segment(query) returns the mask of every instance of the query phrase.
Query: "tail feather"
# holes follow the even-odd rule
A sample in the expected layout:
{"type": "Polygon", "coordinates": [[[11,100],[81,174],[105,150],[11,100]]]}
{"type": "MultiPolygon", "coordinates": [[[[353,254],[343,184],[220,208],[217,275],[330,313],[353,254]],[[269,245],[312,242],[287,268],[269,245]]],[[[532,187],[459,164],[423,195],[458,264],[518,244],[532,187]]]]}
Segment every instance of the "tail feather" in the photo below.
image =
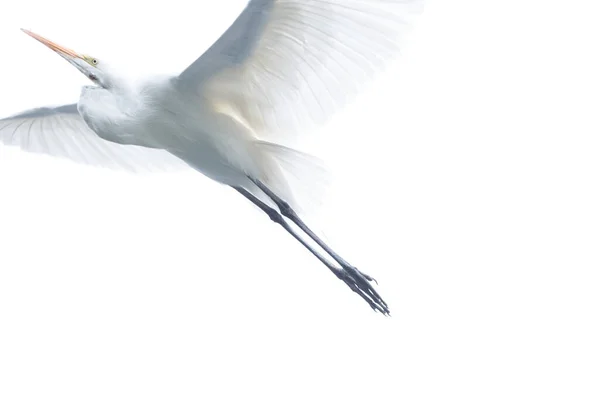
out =
{"type": "Polygon", "coordinates": [[[292,206],[298,214],[313,218],[317,215],[325,201],[331,180],[331,176],[323,161],[318,158],[303,152],[272,142],[258,140],[253,142],[254,149],[259,153],[263,168],[262,175],[263,183],[292,206]]]}

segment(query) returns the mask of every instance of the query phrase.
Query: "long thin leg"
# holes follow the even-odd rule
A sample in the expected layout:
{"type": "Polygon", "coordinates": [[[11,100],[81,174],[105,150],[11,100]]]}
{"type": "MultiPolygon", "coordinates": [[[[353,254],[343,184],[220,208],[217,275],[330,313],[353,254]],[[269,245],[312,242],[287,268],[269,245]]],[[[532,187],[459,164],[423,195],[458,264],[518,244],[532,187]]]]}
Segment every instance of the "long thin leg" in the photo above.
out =
{"type": "Polygon", "coordinates": [[[387,305],[370,283],[372,281],[378,282],[368,275],[363,273],[340,256],[323,241],[303,222],[289,204],[279,197],[258,179],[247,177],[254,183],[268,196],[273,200],[280,210],[283,215],[288,218],[329,254],[337,262],[341,265],[344,270],[353,275],[361,287],[366,292],[370,292],[373,298],[385,308],[387,309],[387,305]]]}
{"type": "MultiPolygon", "coordinates": [[[[294,211],[289,204],[280,198],[260,181],[250,178],[257,186],[275,202],[283,215],[291,220],[303,231],[337,261],[341,265],[346,268],[355,269],[352,265],[345,260],[332,249],[309,228],[294,211]]],[[[375,279],[361,272],[361,273],[367,280],[376,282],[375,279]]]]}
{"type": "Polygon", "coordinates": [[[361,287],[360,283],[356,281],[355,277],[346,270],[337,268],[321,254],[310,246],[304,239],[295,232],[279,212],[266,204],[246,190],[238,187],[233,188],[240,193],[258,207],[269,216],[272,221],[280,225],[325,265],[332,272],[340,279],[344,281],[351,289],[362,297],[373,309],[389,316],[389,310],[386,304],[376,297],[371,291],[366,291],[361,287]]]}

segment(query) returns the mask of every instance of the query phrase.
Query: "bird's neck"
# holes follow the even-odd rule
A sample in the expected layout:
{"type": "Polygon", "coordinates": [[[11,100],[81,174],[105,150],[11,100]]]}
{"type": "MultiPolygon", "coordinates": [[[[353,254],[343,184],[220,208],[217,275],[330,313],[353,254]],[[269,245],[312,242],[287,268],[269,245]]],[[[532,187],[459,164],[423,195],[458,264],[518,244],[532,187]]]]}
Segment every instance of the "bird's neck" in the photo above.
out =
{"type": "Polygon", "coordinates": [[[95,86],[87,86],[82,89],[80,99],[78,105],[78,110],[88,126],[101,137],[106,140],[121,144],[133,144],[133,139],[124,131],[120,127],[126,126],[127,122],[133,118],[141,106],[130,91],[122,89],[116,90],[112,87],[110,90],[95,86]]]}

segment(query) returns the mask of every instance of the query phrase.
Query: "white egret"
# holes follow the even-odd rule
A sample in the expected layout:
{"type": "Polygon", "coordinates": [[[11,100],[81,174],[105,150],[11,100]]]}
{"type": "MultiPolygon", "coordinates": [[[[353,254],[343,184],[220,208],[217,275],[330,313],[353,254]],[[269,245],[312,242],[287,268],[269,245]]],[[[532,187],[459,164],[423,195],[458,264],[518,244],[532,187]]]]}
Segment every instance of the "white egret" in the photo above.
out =
{"type": "Polygon", "coordinates": [[[397,53],[402,36],[421,7],[420,0],[251,0],[226,32],[203,54],[178,76],[155,77],[136,83],[124,79],[103,60],[75,52],[28,30],[23,31],[53,50],[90,79],[94,84],[83,87],[77,104],[35,109],[0,120],[0,140],[7,145],[18,145],[24,150],[65,157],[83,163],[129,169],[149,169],[176,166],[188,166],[216,181],[230,186],[254,203],[300,242],[374,309],[384,314],[389,314],[388,306],[371,285],[372,279],[339,256],[305,225],[296,212],[304,204],[299,199],[315,190],[319,182],[318,161],[283,144],[322,124],[397,53]],[[292,222],[332,257],[325,257],[293,229],[288,221],[292,222]],[[286,176],[289,171],[303,179],[304,192],[295,191],[286,176]]]}

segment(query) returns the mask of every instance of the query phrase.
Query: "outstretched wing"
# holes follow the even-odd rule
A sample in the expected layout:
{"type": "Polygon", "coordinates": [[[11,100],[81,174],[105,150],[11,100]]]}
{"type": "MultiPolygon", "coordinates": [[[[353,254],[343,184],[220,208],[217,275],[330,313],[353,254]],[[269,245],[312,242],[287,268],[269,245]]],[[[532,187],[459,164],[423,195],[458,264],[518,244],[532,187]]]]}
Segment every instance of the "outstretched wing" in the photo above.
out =
{"type": "Polygon", "coordinates": [[[219,40],[179,76],[182,90],[195,89],[217,109],[243,122],[262,138],[281,139],[288,138],[324,122],[358,91],[360,85],[364,83],[400,50],[403,35],[411,25],[410,20],[422,9],[422,0],[251,0],[243,12],[219,40]]]}
{"type": "Polygon", "coordinates": [[[126,146],[106,141],[97,136],[86,124],[78,112],[76,103],[62,106],[39,108],[31,110],[0,120],[0,142],[8,145],[19,146],[22,150],[35,153],[41,153],[69,159],[76,162],[91,165],[138,172],[165,171],[182,169],[187,166],[173,155],[163,150],[134,146],[126,146]]]}

